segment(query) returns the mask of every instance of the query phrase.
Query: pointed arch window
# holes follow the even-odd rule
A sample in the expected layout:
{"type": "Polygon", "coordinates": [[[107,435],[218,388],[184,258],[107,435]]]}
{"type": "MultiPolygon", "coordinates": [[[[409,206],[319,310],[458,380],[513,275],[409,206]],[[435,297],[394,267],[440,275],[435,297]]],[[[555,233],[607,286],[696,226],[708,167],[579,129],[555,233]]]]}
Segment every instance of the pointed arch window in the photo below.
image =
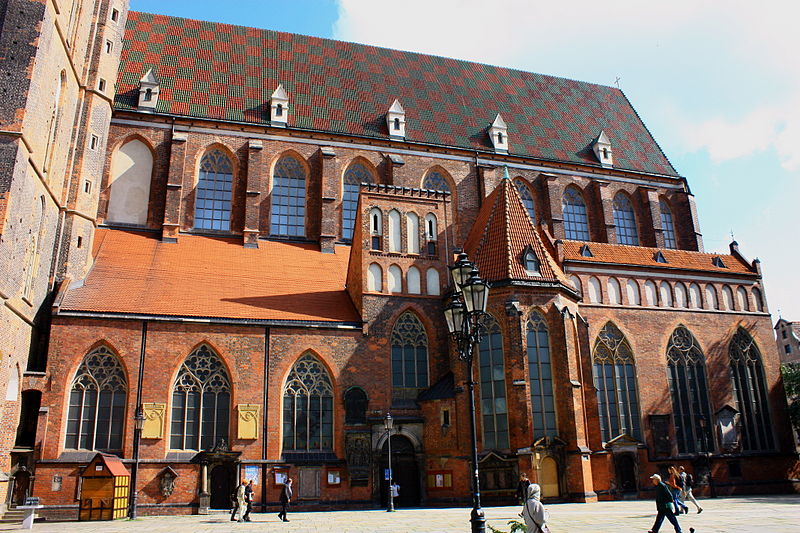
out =
{"type": "Polygon", "coordinates": [[[594,344],[593,357],[593,370],[594,382],[597,392],[598,410],[603,441],[606,442],[622,434],[627,434],[641,440],[639,409],[634,356],[629,343],[623,333],[612,322],[608,322],[601,330],[594,344]]]}
{"type": "Polygon", "coordinates": [[[749,451],[770,450],[774,448],[774,441],[771,426],[767,391],[761,354],[754,340],[747,331],[740,327],[734,335],[729,347],[732,383],[735,397],[740,416],[742,431],[742,450],[749,451]]]}
{"type": "Polygon", "coordinates": [[[549,338],[549,333],[545,321],[539,313],[534,313],[527,324],[527,350],[532,411],[533,415],[533,440],[535,441],[541,437],[557,435],[557,430],[554,395],[549,338]]]}
{"type": "Polygon", "coordinates": [[[673,332],[667,349],[668,377],[679,454],[713,451],[713,439],[710,432],[711,423],[704,355],[692,333],[684,325],[679,325],[673,332]]]}
{"type": "Polygon", "coordinates": [[[662,229],[662,233],[664,237],[665,248],[677,249],[677,242],[672,212],[666,201],[662,199],[659,203],[662,229]]]}
{"type": "Polygon", "coordinates": [[[305,237],[306,170],[299,160],[292,156],[284,156],[277,163],[274,170],[271,206],[271,233],[276,236],[295,237],[305,237]]]}
{"type": "Polygon", "coordinates": [[[428,172],[428,173],[423,181],[422,188],[432,190],[445,191],[449,192],[451,191],[449,183],[442,173],[435,171],[428,172]]]}
{"type": "Polygon", "coordinates": [[[638,246],[639,242],[638,232],[635,214],[632,204],[628,196],[623,193],[618,193],[615,197],[612,205],[614,222],[616,226],[616,233],[618,244],[638,246]]]}
{"type": "Polygon", "coordinates": [[[360,163],[353,163],[348,168],[344,176],[342,210],[342,237],[344,241],[348,242],[352,241],[356,217],[356,213],[361,183],[373,183],[373,178],[366,166],[360,163]]]}
{"type": "Polygon", "coordinates": [[[366,424],[367,420],[366,414],[368,403],[368,398],[366,393],[361,387],[352,387],[346,391],[344,398],[345,410],[345,424],[366,424]]]}
{"type": "Polygon", "coordinates": [[[225,153],[218,149],[214,149],[203,156],[201,161],[195,201],[194,229],[225,231],[230,231],[232,181],[233,175],[233,167],[231,161],[225,153]]]}
{"type": "Polygon", "coordinates": [[[173,387],[170,445],[170,449],[205,450],[211,449],[221,439],[228,440],[229,432],[230,393],[231,393],[230,379],[220,357],[208,345],[200,345],[183,362],[173,387]]]}
{"type": "Polygon", "coordinates": [[[582,241],[587,241],[590,239],[587,212],[584,200],[580,192],[575,189],[570,187],[565,190],[562,200],[562,206],[566,239],[582,241]]]}
{"type": "Polygon", "coordinates": [[[85,356],[77,371],[72,383],[67,420],[65,448],[121,452],[124,426],[127,394],[127,383],[125,373],[119,360],[107,347],[100,346],[85,356]]]}
{"type": "Polygon", "coordinates": [[[483,443],[485,449],[503,449],[509,447],[508,413],[506,397],[504,356],[503,351],[503,341],[500,326],[493,318],[487,326],[487,330],[479,345],[480,375],[480,390],[482,423],[483,443]]]}
{"type": "Polygon", "coordinates": [[[306,353],[294,364],[284,387],[283,410],[283,450],[304,452],[333,450],[333,387],[331,379],[324,365],[312,353],[306,353]]]}
{"type": "Polygon", "coordinates": [[[513,182],[518,192],[523,204],[527,211],[532,222],[535,224],[536,220],[535,207],[534,200],[530,190],[526,184],[522,179],[516,178],[513,182]]]}
{"type": "Polygon", "coordinates": [[[398,319],[394,326],[391,341],[392,381],[394,398],[409,400],[415,399],[420,389],[428,387],[428,344],[427,335],[423,326],[417,316],[410,312],[405,312],[398,319]]]}

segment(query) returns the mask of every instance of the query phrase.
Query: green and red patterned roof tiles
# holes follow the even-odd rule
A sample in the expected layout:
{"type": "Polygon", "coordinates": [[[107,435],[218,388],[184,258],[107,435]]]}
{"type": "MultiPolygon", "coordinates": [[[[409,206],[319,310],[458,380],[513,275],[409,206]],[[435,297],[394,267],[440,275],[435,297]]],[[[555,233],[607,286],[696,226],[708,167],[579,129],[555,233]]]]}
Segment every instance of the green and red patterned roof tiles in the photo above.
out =
{"type": "Polygon", "coordinates": [[[269,99],[278,84],[283,84],[290,98],[289,127],[389,139],[384,115],[396,98],[406,110],[406,140],[472,150],[492,151],[487,131],[498,111],[508,123],[509,154],[532,158],[598,165],[590,145],[603,129],[613,143],[615,168],[675,176],[676,172],[622,92],[615,88],[477,63],[287,33],[136,12],[129,14],[116,98],[116,109],[131,110],[136,108],[139,79],[152,67],[162,84],[156,112],[210,119],[269,124],[269,99]]]}

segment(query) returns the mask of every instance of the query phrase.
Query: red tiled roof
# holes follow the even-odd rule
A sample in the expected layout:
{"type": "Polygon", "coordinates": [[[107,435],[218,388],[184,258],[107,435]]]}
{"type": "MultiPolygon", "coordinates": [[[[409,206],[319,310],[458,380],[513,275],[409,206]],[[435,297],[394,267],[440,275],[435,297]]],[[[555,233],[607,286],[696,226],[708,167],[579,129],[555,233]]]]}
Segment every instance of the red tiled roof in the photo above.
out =
{"type": "Polygon", "coordinates": [[[77,311],[258,320],[352,322],[360,321],[350,298],[344,289],[350,248],[338,248],[335,254],[321,253],[317,245],[269,241],[260,241],[258,249],[243,248],[240,238],[221,238],[181,234],[178,243],[164,243],[150,233],[105,229],[96,231],[95,262],[90,272],[81,285],[68,290],[60,306],[60,311],[77,311]]]}
{"type": "Polygon", "coordinates": [[[667,269],[696,270],[718,273],[755,274],[754,269],[733,255],[696,252],[684,250],[664,249],[593,242],[569,241],[563,241],[564,261],[643,266],[667,269]],[[581,255],[581,249],[584,245],[588,245],[593,257],[588,257],[581,255]],[[667,262],[662,264],[656,261],[655,256],[660,250],[667,262]],[[721,258],[725,268],[714,265],[713,261],[715,257],[721,258]]]}
{"type": "Polygon", "coordinates": [[[677,174],[624,94],[616,88],[459,60],[293,34],[130,11],[122,54],[115,107],[124,110],[137,108],[138,82],[151,67],[161,82],[156,112],[184,116],[260,124],[269,123],[269,98],[280,83],[289,94],[289,125],[296,128],[389,139],[384,115],[396,98],[406,110],[407,140],[475,150],[494,150],[486,132],[499,111],[508,123],[510,153],[533,158],[599,165],[590,145],[603,130],[613,144],[616,168],[676,176],[677,174]]]}
{"type": "Polygon", "coordinates": [[[130,476],[130,473],[120,459],[116,456],[108,454],[101,453],[99,454],[101,460],[112,475],[116,477],[121,477],[130,476]]]}
{"type": "Polygon", "coordinates": [[[477,264],[482,277],[487,281],[516,280],[537,280],[561,282],[568,286],[573,286],[544,246],[541,238],[510,179],[502,179],[499,185],[484,201],[465,245],[466,252],[477,264]],[[523,263],[523,254],[530,245],[540,262],[540,277],[528,274],[523,263]]]}

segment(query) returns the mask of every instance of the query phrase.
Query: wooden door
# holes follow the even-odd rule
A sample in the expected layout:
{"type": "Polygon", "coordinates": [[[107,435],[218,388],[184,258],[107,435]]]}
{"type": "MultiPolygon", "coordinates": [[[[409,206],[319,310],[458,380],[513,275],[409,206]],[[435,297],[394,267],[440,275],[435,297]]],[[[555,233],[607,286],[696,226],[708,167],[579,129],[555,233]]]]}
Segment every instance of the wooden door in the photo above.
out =
{"type": "Polygon", "coordinates": [[[320,495],[320,478],[321,468],[301,468],[299,474],[298,499],[319,499],[320,495]]]}
{"type": "Polygon", "coordinates": [[[546,457],[542,460],[541,467],[541,480],[540,484],[542,489],[542,498],[556,498],[560,497],[558,467],[556,461],[551,457],[546,457]]]}

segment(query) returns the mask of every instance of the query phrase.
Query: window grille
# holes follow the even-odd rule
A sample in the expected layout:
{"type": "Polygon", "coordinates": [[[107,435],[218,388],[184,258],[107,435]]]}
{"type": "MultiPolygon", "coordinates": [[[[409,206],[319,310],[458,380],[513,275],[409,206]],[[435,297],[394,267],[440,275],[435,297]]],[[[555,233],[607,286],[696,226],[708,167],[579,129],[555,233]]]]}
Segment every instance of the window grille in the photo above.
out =
{"type": "Polygon", "coordinates": [[[672,213],[667,203],[662,199],[659,204],[662,228],[662,232],[666,248],[677,249],[677,242],[672,213]]]}
{"type": "Polygon", "coordinates": [[[513,182],[518,192],[523,204],[527,211],[532,222],[535,223],[536,221],[535,206],[533,197],[530,190],[523,180],[519,179],[515,179],[513,182]]]}
{"type": "Polygon", "coordinates": [[[533,436],[535,441],[542,437],[557,435],[557,429],[551,361],[548,330],[545,322],[540,314],[534,312],[527,324],[527,350],[531,401],[533,418],[533,436]]]}
{"type": "Polygon", "coordinates": [[[734,335],[729,347],[729,351],[732,383],[742,429],[742,448],[746,451],[770,450],[775,448],[771,426],[768,399],[761,354],[754,340],[747,331],[740,327],[734,335]]]}
{"type": "Polygon", "coordinates": [[[283,451],[320,451],[333,449],[333,386],[327,371],[320,361],[312,354],[306,352],[293,366],[284,388],[283,423],[283,451]]]}
{"type": "Polygon", "coordinates": [[[392,380],[395,397],[406,399],[414,399],[419,390],[428,386],[428,342],[425,330],[419,319],[412,312],[405,312],[398,319],[393,329],[391,341],[392,347],[392,380]]]}
{"type": "Polygon", "coordinates": [[[638,246],[639,242],[638,232],[634,210],[629,198],[624,193],[618,193],[615,198],[612,205],[614,222],[616,226],[616,231],[618,244],[638,246]]]}
{"type": "Polygon", "coordinates": [[[704,355],[692,333],[684,325],[679,325],[672,333],[667,350],[668,378],[673,410],[673,415],[679,453],[693,453],[713,451],[713,439],[710,432],[711,423],[704,355]]]}
{"type": "Polygon", "coordinates": [[[567,188],[563,194],[562,203],[563,215],[566,240],[588,241],[590,238],[589,233],[588,218],[585,203],[580,193],[576,190],[572,188],[567,188]]]}
{"type": "Polygon", "coordinates": [[[229,377],[219,356],[206,345],[201,345],[190,354],[183,362],[173,387],[170,449],[207,450],[213,448],[220,439],[229,439],[229,419],[231,386],[229,377]]]}
{"type": "Polygon", "coordinates": [[[107,451],[121,451],[124,426],[127,391],[126,377],[120,361],[108,348],[101,346],[86,355],[78,369],[72,383],[67,421],[65,448],[107,451]]]}
{"type": "Polygon", "coordinates": [[[450,187],[445,177],[439,172],[434,171],[430,171],[426,176],[421,187],[424,189],[444,191],[450,192],[450,187]]]}
{"type": "Polygon", "coordinates": [[[271,219],[271,235],[291,237],[305,237],[306,170],[299,161],[290,155],[280,159],[276,165],[274,170],[272,196],[271,219]]]}
{"type": "Polygon", "coordinates": [[[496,320],[493,319],[487,327],[486,335],[482,338],[479,347],[480,373],[480,389],[482,424],[483,444],[486,449],[503,449],[509,447],[508,413],[506,397],[505,378],[505,370],[501,330],[496,320]]]}
{"type": "Polygon", "coordinates": [[[194,225],[195,229],[225,231],[230,231],[232,178],[233,167],[231,161],[221,150],[215,149],[206,154],[201,161],[198,183],[196,191],[194,225]]]}
{"type": "Polygon", "coordinates": [[[634,438],[641,439],[640,423],[634,359],[631,347],[624,335],[612,322],[608,322],[599,333],[594,345],[593,356],[593,368],[594,382],[597,393],[599,416],[603,441],[606,442],[622,434],[627,434],[634,438]]]}
{"type": "Polygon", "coordinates": [[[342,236],[343,240],[348,242],[352,241],[356,217],[356,213],[361,183],[373,183],[373,179],[371,174],[363,164],[357,163],[353,163],[346,171],[344,176],[342,210],[342,236]]]}

